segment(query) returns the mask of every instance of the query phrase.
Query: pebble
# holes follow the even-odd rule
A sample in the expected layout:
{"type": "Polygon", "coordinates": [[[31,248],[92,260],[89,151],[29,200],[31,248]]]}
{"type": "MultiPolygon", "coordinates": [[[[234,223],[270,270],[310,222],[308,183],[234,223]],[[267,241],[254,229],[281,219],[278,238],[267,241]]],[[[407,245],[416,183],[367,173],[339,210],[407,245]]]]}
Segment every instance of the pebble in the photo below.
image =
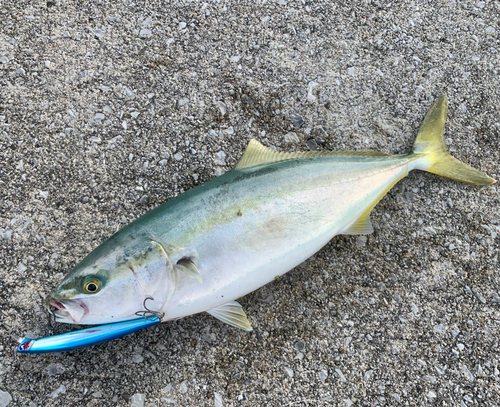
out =
{"type": "Polygon", "coordinates": [[[216,168],[214,172],[215,176],[219,176],[224,174],[226,172],[224,168],[219,166],[217,167],[216,168]]]}
{"type": "MultiPolygon", "coordinates": [[[[144,195],[140,198],[139,203],[143,205],[147,205],[149,201],[149,199],[148,195],[144,195]]],[[[141,359],[139,362],[140,362],[143,360],[141,359]]],[[[133,356],[137,356],[139,355],[135,355],[133,356]]],[[[133,361],[136,362],[136,360],[133,361]]]]}
{"type": "Polygon", "coordinates": [[[287,367],[284,368],[287,374],[290,378],[293,378],[294,376],[294,372],[291,368],[287,367]]]}
{"type": "Polygon", "coordinates": [[[293,114],[291,117],[291,122],[294,127],[299,128],[304,124],[304,121],[301,115],[297,114],[293,114]]]}
{"type": "Polygon", "coordinates": [[[225,152],[221,150],[222,151],[217,152],[215,156],[215,161],[214,159],[215,164],[222,166],[225,166],[226,164],[225,160],[226,156],[226,154],[225,152]]]}
{"type": "Polygon", "coordinates": [[[241,57],[239,56],[232,56],[231,58],[230,56],[230,61],[234,63],[236,63],[240,61],[241,57]]]}
{"type": "Polygon", "coordinates": [[[60,385],[57,389],[52,392],[49,397],[54,399],[58,397],[61,393],[62,394],[66,393],[66,388],[64,385],[60,385]]]}
{"type": "Polygon", "coordinates": [[[131,402],[131,407],[143,407],[145,402],[145,394],[137,393],[133,395],[130,400],[131,402]]]}
{"type": "Polygon", "coordinates": [[[400,404],[401,400],[400,395],[397,393],[393,393],[392,396],[398,404],[399,402],[400,404]]]}
{"type": "Polygon", "coordinates": [[[164,404],[173,404],[171,405],[177,404],[177,400],[176,399],[166,398],[164,397],[159,400],[164,404]]]}
{"type": "Polygon", "coordinates": [[[136,95],[134,91],[127,87],[126,87],[125,91],[127,96],[131,99],[132,99],[132,100],[136,98],[136,95]]]}
{"type": "Polygon", "coordinates": [[[173,156],[176,161],[181,161],[183,159],[183,155],[181,153],[177,153],[173,156]]]}
{"type": "Polygon", "coordinates": [[[221,101],[217,101],[216,103],[220,111],[222,116],[225,116],[227,112],[227,107],[225,103],[221,101]]]}
{"type": "Polygon", "coordinates": [[[135,363],[139,363],[143,362],[144,358],[143,356],[138,354],[134,354],[133,356],[132,354],[132,361],[135,363]]]}
{"type": "Polygon", "coordinates": [[[93,118],[96,120],[101,120],[105,119],[105,115],[102,113],[96,113],[95,117],[93,118]]]}
{"type": "Polygon", "coordinates": [[[325,382],[328,376],[328,371],[326,369],[322,369],[320,372],[319,377],[321,381],[321,382],[325,382]]]}
{"type": "Polygon", "coordinates": [[[181,30],[185,28],[186,28],[187,24],[186,22],[180,22],[178,26],[179,30],[181,30]]]}
{"type": "Polygon", "coordinates": [[[222,396],[218,393],[214,393],[214,406],[217,407],[223,407],[223,400],[222,396]]]}
{"type": "Polygon", "coordinates": [[[347,74],[350,76],[354,76],[355,74],[355,69],[354,67],[351,67],[347,68],[347,74]]]}
{"type": "Polygon", "coordinates": [[[254,103],[253,99],[247,95],[245,94],[243,94],[241,98],[242,101],[247,105],[253,105],[254,103]]]}
{"type": "Polygon", "coordinates": [[[8,406],[12,399],[11,395],[7,392],[0,390],[0,407],[4,407],[8,406]]]}
{"type": "Polygon", "coordinates": [[[404,193],[403,194],[403,199],[408,202],[415,202],[416,200],[415,196],[412,192],[408,191],[404,193]]]}
{"type": "Polygon", "coordinates": [[[17,268],[20,273],[24,273],[22,272],[26,271],[27,267],[22,263],[19,263],[17,267],[17,268]]]}
{"type": "Polygon", "coordinates": [[[318,82],[313,81],[309,82],[308,86],[307,101],[310,103],[314,103],[317,99],[315,95],[313,94],[314,88],[318,86],[320,84],[316,83],[318,82]]]}
{"type": "Polygon", "coordinates": [[[25,71],[24,68],[18,68],[16,71],[17,74],[21,75],[25,75],[25,71]]]}
{"type": "Polygon", "coordinates": [[[0,63],[8,63],[8,58],[4,56],[2,57],[0,57],[0,63]]]}
{"type": "Polygon", "coordinates": [[[164,160],[160,160],[158,164],[161,166],[166,166],[168,162],[168,160],[166,159],[162,159],[164,160]]]}
{"type": "Polygon", "coordinates": [[[468,380],[473,381],[475,380],[475,378],[471,372],[469,371],[468,367],[464,364],[462,367],[462,369],[464,373],[468,380]]]}
{"type": "Polygon", "coordinates": [[[369,370],[365,372],[364,376],[364,380],[366,381],[370,380],[370,379],[373,374],[373,370],[369,370]]]}
{"type": "Polygon", "coordinates": [[[335,372],[339,375],[341,382],[345,382],[346,380],[345,376],[344,375],[340,369],[339,368],[335,368],[335,372]]]}
{"type": "Polygon", "coordinates": [[[188,389],[186,381],[184,381],[180,383],[180,385],[179,389],[182,394],[184,394],[188,392],[188,389]]]}
{"type": "Polygon", "coordinates": [[[7,240],[11,240],[12,239],[12,235],[13,231],[11,230],[7,230],[1,234],[3,239],[7,240]]]}
{"type": "Polygon", "coordinates": [[[359,247],[365,247],[367,243],[368,239],[368,237],[364,235],[360,235],[356,240],[356,245],[359,247]]]}
{"type": "Polygon", "coordinates": [[[296,133],[292,132],[288,132],[284,137],[285,142],[288,143],[294,143],[296,144],[300,142],[300,140],[296,133]]]}
{"type": "Polygon", "coordinates": [[[318,145],[315,139],[309,139],[306,143],[307,146],[310,150],[314,151],[318,150],[318,145]]]}
{"type": "Polygon", "coordinates": [[[187,98],[182,98],[178,100],[178,108],[180,108],[188,104],[189,103],[189,99],[187,98]]]}
{"type": "Polygon", "coordinates": [[[305,343],[300,341],[299,341],[295,343],[294,348],[295,350],[300,352],[300,351],[304,350],[305,346],[305,343]]]}
{"type": "Polygon", "coordinates": [[[99,29],[95,29],[94,31],[93,29],[93,34],[98,38],[99,38],[103,35],[104,35],[105,32],[103,30],[99,29]]]}
{"type": "Polygon", "coordinates": [[[144,28],[140,30],[139,35],[141,37],[146,37],[152,34],[152,31],[149,29],[144,28]]]}

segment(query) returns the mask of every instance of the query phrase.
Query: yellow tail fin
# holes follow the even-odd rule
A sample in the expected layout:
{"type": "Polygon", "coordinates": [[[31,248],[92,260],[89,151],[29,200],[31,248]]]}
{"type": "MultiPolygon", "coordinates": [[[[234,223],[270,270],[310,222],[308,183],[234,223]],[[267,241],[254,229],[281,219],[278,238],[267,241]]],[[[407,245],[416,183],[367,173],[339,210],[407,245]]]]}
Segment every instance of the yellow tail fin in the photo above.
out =
{"type": "Polygon", "coordinates": [[[414,168],[420,169],[455,180],[464,182],[475,185],[489,185],[494,184],[496,180],[454,158],[449,154],[443,137],[447,108],[447,98],[445,94],[435,102],[428,112],[420,128],[413,146],[412,153],[424,156],[420,162],[414,168]]]}

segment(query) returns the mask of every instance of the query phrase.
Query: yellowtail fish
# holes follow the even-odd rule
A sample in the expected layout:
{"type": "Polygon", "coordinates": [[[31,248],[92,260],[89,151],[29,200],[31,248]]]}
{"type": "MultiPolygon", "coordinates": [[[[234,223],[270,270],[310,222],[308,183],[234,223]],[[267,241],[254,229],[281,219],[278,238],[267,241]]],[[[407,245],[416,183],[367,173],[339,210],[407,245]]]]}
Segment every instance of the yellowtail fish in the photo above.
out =
{"type": "Polygon", "coordinates": [[[391,155],[370,151],[285,153],[272,151],[253,139],[234,170],[195,188],[163,204],[125,227],[99,246],[71,271],[51,293],[49,299],[50,308],[60,322],[86,324],[101,324],[137,319],[136,312],[144,310],[156,312],[164,322],[204,311],[233,326],[247,330],[252,328],[241,306],[235,300],[259,288],[287,272],[314,254],[337,234],[371,234],[370,212],[385,194],[412,170],[422,170],[474,185],[491,185],[495,180],[449,155],[443,137],[447,105],[446,96],[442,96],[431,107],[418,133],[411,152],[407,155],[391,155]]]}

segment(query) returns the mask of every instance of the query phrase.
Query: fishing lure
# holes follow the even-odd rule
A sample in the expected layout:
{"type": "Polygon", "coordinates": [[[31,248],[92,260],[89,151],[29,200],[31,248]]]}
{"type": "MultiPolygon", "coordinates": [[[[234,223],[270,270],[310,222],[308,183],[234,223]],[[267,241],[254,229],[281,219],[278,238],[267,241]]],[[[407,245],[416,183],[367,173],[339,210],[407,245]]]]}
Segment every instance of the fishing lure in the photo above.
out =
{"type": "Polygon", "coordinates": [[[160,316],[154,315],[134,320],[98,326],[37,339],[24,338],[21,342],[17,349],[17,353],[43,353],[67,351],[89,346],[119,338],[160,323],[160,316]]]}

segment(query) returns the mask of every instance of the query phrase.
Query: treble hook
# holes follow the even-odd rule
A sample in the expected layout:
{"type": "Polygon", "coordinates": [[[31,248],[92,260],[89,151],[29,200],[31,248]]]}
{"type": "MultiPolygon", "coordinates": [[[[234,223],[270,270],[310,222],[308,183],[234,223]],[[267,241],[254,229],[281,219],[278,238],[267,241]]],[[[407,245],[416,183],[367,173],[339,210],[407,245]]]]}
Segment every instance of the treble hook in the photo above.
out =
{"type": "Polygon", "coordinates": [[[149,300],[153,300],[154,302],[154,298],[148,296],[144,299],[143,306],[146,309],[143,311],[139,311],[135,313],[135,314],[144,318],[149,321],[153,321],[155,317],[157,317],[161,320],[164,316],[165,314],[164,312],[154,311],[149,309],[146,305],[146,301],[149,300]]]}

